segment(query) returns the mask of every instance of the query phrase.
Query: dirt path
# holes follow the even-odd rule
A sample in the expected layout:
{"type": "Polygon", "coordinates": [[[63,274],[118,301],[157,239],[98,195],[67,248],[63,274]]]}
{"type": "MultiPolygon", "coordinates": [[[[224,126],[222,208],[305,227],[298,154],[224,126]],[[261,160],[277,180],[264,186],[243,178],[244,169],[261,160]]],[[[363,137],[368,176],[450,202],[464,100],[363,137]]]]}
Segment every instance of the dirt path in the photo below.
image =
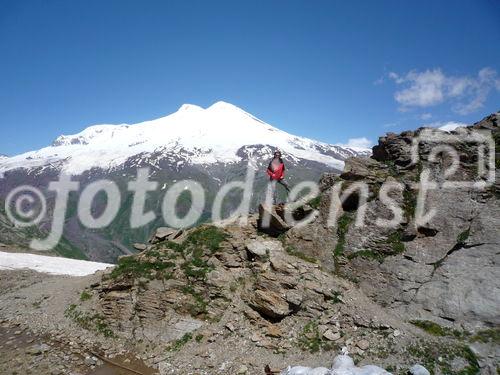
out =
{"type": "Polygon", "coordinates": [[[59,374],[112,375],[152,375],[156,372],[141,361],[130,355],[124,355],[109,359],[96,353],[91,353],[76,347],[66,346],[47,337],[42,337],[18,326],[13,326],[7,323],[1,323],[0,328],[0,370],[1,375],[13,374],[38,374],[42,375],[46,374],[55,375],[59,374]]]}
{"type": "MultiPolygon", "coordinates": [[[[136,358],[132,353],[117,355],[107,358],[104,350],[101,349],[101,342],[97,341],[90,333],[85,337],[73,329],[64,316],[64,311],[68,304],[79,299],[79,294],[90,278],[77,278],[49,275],[28,270],[7,271],[1,269],[0,274],[0,375],[23,375],[27,374],[46,375],[132,375],[136,374],[151,375],[156,372],[136,358]]],[[[106,348],[116,353],[118,349],[114,350],[111,344],[106,348]]]]}

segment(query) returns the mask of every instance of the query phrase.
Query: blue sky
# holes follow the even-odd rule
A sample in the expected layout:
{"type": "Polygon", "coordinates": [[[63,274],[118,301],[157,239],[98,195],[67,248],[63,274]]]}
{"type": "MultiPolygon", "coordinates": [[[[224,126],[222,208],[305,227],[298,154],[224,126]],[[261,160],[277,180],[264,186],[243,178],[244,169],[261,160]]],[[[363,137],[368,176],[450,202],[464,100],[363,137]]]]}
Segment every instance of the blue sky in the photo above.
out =
{"type": "Polygon", "coordinates": [[[387,131],[398,131],[432,123],[473,122],[500,108],[500,2],[495,0],[417,1],[177,1],[28,1],[0,1],[0,152],[11,155],[50,144],[58,135],[75,133],[92,124],[107,123],[133,123],[163,116],[174,111],[183,103],[194,103],[205,107],[219,100],[231,102],[273,125],[292,133],[334,143],[345,143],[352,138],[365,137],[373,141],[387,131]]]}

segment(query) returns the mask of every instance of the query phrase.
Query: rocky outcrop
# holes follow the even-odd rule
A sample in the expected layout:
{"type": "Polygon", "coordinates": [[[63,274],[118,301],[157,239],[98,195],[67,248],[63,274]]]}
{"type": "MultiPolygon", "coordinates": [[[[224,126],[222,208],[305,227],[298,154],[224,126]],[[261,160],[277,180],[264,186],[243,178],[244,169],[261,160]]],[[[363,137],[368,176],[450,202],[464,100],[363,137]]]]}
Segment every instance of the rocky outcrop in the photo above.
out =
{"type": "MultiPolygon", "coordinates": [[[[498,169],[493,183],[449,189],[444,181],[485,181],[478,173],[477,155],[481,150],[469,140],[453,145],[460,160],[454,174],[445,177],[442,172],[454,164],[447,153],[430,156],[436,142],[425,140],[418,144],[419,159],[412,157],[416,139],[427,129],[382,137],[372,156],[348,159],[342,175],[325,174],[320,181],[320,197],[292,210],[293,219],[312,218],[308,225],[296,226],[287,223],[284,206],[260,206],[257,214],[250,216],[247,224],[242,226],[227,221],[216,226],[206,225],[179,233],[169,228],[161,228],[154,233],[148,245],[140,254],[121,258],[117,267],[88,289],[93,302],[80,302],[76,308],[80,317],[93,312],[101,327],[104,323],[118,337],[142,345],[150,361],[163,374],[175,372],[184,373],[257,374],[262,372],[264,357],[270,368],[282,369],[284,364],[304,362],[303,351],[315,353],[315,362],[303,363],[313,368],[343,348],[368,363],[393,368],[395,373],[406,373],[417,362],[437,373],[495,374],[498,360],[499,280],[500,213],[498,169]],[[425,195],[425,210],[434,209],[436,214],[426,222],[417,220],[415,215],[422,171],[427,171],[437,186],[425,195]],[[335,225],[330,224],[331,197],[337,187],[342,192],[361,183],[369,190],[365,203],[359,190],[341,202],[335,225]],[[401,210],[401,221],[394,226],[380,225],[381,220],[389,221],[395,216],[385,198],[390,198],[401,210]],[[384,183],[399,185],[381,200],[384,183]],[[364,222],[358,223],[355,216],[365,210],[364,222]]],[[[455,134],[468,135],[471,129],[490,130],[498,146],[499,138],[497,114],[455,134]]]]}
{"type": "MultiPolygon", "coordinates": [[[[335,183],[341,182],[345,187],[354,181],[366,182],[370,190],[370,196],[366,206],[365,224],[359,228],[352,224],[356,211],[343,210],[343,217],[347,227],[335,243],[342,242],[335,255],[339,273],[356,280],[361,288],[378,302],[412,318],[433,319],[440,323],[473,329],[479,327],[490,327],[499,324],[500,296],[494,290],[500,290],[500,271],[498,250],[500,246],[500,215],[498,159],[496,159],[496,179],[494,183],[480,189],[472,187],[450,188],[443,187],[443,170],[450,166],[450,158],[443,153],[434,162],[428,159],[434,143],[425,140],[419,144],[419,162],[411,164],[411,144],[425,129],[415,131],[388,135],[381,138],[373,151],[373,158],[356,158],[348,160],[344,171],[339,178],[324,177],[322,187],[324,191],[322,198],[326,201],[335,183]],[[402,184],[403,190],[393,192],[392,198],[404,211],[404,218],[397,228],[383,228],[375,224],[378,218],[390,219],[393,215],[376,194],[384,181],[394,181],[402,184]],[[431,178],[439,182],[438,187],[428,191],[425,200],[425,210],[435,209],[435,216],[426,225],[417,225],[414,219],[421,170],[429,170],[431,178]]],[[[477,175],[477,156],[480,151],[474,142],[463,141],[452,145],[458,154],[460,162],[455,173],[447,179],[454,181],[482,181],[477,175]]],[[[495,114],[467,129],[460,130],[464,135],[472,130],[488,129],[499,148],[500,131],[498,125],[499,114],[495,114]]],[[[311,240],[322,240],[322,236],[311,240]]]]}

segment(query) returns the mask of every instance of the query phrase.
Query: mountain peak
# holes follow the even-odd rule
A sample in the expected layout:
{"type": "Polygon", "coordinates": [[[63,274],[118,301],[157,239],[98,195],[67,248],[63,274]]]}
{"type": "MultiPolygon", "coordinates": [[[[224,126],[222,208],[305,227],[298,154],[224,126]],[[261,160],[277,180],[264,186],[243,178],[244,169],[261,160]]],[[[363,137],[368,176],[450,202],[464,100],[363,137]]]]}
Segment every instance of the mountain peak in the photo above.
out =
{"type": "Polygon", "coordinates": [[[204,110],[203,108],[197,105],[191,104],[183,104],[179,109],[178,111],[180,112],[183,111],[199,111],[204,110]]]}
{"type": "Polygon", "coordinates": [[[208,106],[207,110],[220,110],[224,111],[229,110],[237,110],[243,112],[244,112],[242,109],[230,103],[222,101],[217,101],[209,107],[208,106]]]}
{"type": "Polygon", "coordinates": [[[340,148],[336,146],[289,134],[268,124],[235,105],[223,101],[219,101],[206,108],[191,104],[183,104],[176,113],[153,120],[134,124],[108,125],[93,125],[74,135],[61,135],[49,147],[0,160],[0,172],[22,167],[27,169],[48,165],[58,165],[66,172],[76,175],[96,167],[104,169],[117,168],[124,164],[132,157],[139,155],[146,158],[152,155],[177,155],[181,150],[185,153],[183,157],[185,162],[192,164],[237,163],[243,159],[239,151],[245,147],[259,145],[263,147],[267,145],[279,148],[294,160],[310,160],[338,170],[342,169],[344,158],[357,154],[353,150],[340,148]]]}

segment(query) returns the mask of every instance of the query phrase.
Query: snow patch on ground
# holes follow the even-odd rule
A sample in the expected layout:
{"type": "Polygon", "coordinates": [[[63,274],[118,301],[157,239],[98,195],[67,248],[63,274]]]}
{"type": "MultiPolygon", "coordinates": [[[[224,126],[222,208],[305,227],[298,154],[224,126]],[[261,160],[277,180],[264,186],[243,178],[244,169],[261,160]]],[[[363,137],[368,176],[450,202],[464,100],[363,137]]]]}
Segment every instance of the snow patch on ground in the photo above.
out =
{"type": "Polygon", "coordinates": [[[39,272],[57,275],[80,276],[85,276],[90,275],[100,270],[115,266],[111,264],[72,259],[59,257],[45,256],[26,253],[16,253],[0,252],[0,270],[6,270],[29,269],[39,272]]]}

